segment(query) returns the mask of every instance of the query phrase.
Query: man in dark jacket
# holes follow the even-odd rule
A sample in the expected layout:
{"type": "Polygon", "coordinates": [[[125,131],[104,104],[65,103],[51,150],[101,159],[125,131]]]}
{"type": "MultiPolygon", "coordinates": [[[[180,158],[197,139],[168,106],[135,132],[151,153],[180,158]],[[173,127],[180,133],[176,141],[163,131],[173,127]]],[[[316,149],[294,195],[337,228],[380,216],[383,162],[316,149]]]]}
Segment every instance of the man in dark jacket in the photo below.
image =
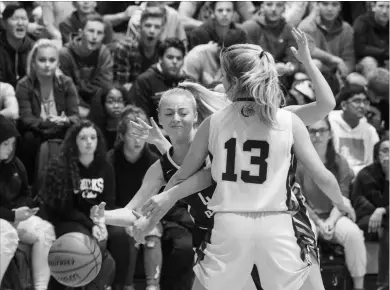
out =
{"type": "Polygon", "coordinates": [[[130,102],[144,109],[148,116],[153,118],[157,121],[158,116],[157,111],[159,101],[163,92],[169,89],[176,87],[180,81],[184,79],[181,71],[183,64],[183,60],[185,52],[185,47],[183,42],[176,38],[167,38],[166,40],[160,43],[158,47],[159,61],[138,77],[134,83],[130,91],[130,102]]]}
{"type": "Polygon", "coordinates": [[[0,35],[0,81],[11,84],[15,89],[17,81],[26,75],[27,59],[28,54],[32,48],[34,43],[27,35],[27,27],[29,22],[27,12],[23,6],[18,4],[8,4],[2,14],[4,27],[5,29],[0,35]]]}
{"type": "Polygon", "coordinates": [[[373,3],[373,9],[366,14],[361,16],[356,19],[353,26],[354,30],[354,42],[356,58],[359,61],[367,57],[372,57],[378,62],[379,66],[383,66],[385,62],[389,60],[389,2],[383,1],[378,1],[373,3]]]}
{"type": "Polygon", "coordinates": [[[210,2],[210,7],[212,10],[212,17],[200,26],[194,29],[189,36],[189,43],[190,49],[198,45],[202,44],[206,44],[212,41],[216,43],[223,43],[223,41],[229,31],[234,30],[240,34],[245,35],[245,32],[241,28],[237,27],[233,20],[235,9],[235,2],[231,1],[227,1],[223,2],[210,2]]]}

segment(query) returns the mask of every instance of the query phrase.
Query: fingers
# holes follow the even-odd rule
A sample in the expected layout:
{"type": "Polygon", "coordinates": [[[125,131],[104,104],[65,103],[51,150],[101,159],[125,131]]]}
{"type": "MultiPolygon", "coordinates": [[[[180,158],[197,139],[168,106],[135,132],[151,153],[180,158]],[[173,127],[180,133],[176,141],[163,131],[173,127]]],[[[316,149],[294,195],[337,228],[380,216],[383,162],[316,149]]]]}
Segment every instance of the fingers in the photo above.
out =
{"type": "Polygon", "coordinates": [[[106,205],[106,203],[105,202],[101,202],[99,205],[99,209],[104,210],[106,205]]]}
{"type": "Polygon", "coordinates": [[[137,219],[141,218],[142,217],[144,216],[142,214],[137,212],[138,211],[132,210],[132,212],[137,219]]]}
{"type": "Polygon", "coordinates": [[[155,122],[153,117],[150,118],[151,125],[152,123],[153,128],[158,129],[159,129],[159,128],[156,122],[155,122]]]}
{"type": "Polygon", "coordinates": [[[137,117],[137,120],[142,127],[143,130],[148,130],[152,129],[152,126],[151,126],[141,119],[142,118],[137,117]]]}
{"type": "Polygon", "coordinates": [[[151,200],[149,200],[142,208],[141,210],[144,215],[149,215],[149,213],[153,210],[155,206],[153,201],[151,200]]]}

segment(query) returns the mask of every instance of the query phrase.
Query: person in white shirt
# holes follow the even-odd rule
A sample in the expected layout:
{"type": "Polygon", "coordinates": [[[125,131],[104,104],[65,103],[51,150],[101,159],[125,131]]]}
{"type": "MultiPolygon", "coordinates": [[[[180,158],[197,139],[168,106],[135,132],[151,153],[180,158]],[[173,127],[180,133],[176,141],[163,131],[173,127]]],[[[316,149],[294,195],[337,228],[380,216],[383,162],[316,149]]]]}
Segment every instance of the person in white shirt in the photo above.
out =
{"type": "Polygon", "coordinates": [[[348,84],[341,90],[337,100],[341,110],[332,111],[329,115],[329,120],[331,124],[334,146],[337,153],[341,155],[347,160],[355,175],[362,169],[373,162],[373,149],[375,144],[379,141],[379,137],[374,127],[367,122],[365,115],[369,103],[367,90],[362,86],[355,84],[348,84]]]}

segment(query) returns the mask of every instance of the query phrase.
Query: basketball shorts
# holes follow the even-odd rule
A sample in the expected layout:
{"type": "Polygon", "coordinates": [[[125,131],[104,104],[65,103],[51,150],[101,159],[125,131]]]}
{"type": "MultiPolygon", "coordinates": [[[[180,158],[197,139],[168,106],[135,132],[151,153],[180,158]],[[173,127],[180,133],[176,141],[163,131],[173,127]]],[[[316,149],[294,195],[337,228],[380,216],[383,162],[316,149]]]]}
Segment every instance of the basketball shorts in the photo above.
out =
{"type": "Polygon", "coordinates": [[[271,213],[215,213],[214,227],[211,233],[210,243],[205,246],[203,259],[198,259],[198,263],[194,266],[194,270],[200,282],[207,290],[243,289],[255,263],[258,269],[263,289],[282,290],[298,290],[303,284],[308,275],[312,263],[309,254],[302,254],[304,249],[299,245],[296,234],[296,228],[291,214],[279,212],[271,213]]]}

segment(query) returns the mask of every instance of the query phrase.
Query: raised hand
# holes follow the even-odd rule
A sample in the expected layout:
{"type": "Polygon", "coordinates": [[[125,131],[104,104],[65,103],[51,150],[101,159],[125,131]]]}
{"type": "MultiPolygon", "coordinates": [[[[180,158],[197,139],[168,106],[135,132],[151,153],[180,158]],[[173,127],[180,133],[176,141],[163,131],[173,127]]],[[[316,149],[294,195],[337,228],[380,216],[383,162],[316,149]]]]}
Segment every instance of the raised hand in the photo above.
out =
{"type": "Polygon", "coordinates": [[[294,55],[297,60],[304,64],[310,61],[311,61],[311,53],[314,49],[314,42],[309,42],[307,37],[305,33],[299,29],[293,28],[292,30],[292,34],[296,41],[298,46],[298,51],[295,47],[291,47],[291,49],[294,55]]]}
{"type": "Polygon", "coordinates": [[[138,123],[131,121],[130,122],[132,129],[131,135],[137,138],[141,139],[150,144],[155,144],[159,141],[165,138],[162,132],[152,117],[150,119],[151,126],[138,117],[137,119],[138,123]]]}

